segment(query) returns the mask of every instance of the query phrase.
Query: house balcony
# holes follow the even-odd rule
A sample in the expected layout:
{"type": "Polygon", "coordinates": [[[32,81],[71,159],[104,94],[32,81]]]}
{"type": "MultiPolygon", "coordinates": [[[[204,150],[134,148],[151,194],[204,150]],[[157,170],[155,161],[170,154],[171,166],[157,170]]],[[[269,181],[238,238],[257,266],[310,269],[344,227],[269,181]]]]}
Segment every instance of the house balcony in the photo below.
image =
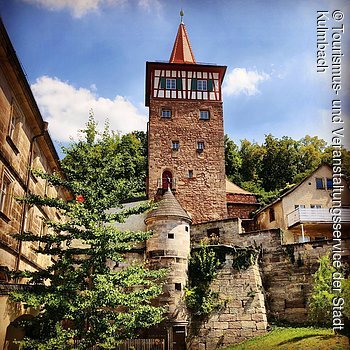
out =
{"type": "MultiPolygon", "coordinates": [[[[332,215],[329,208],[298,208],[291,212],[292,213],[287,214],[287,218],[288,228],[290,228],[298,224],[309,223],[313,224],[314,223],[332,223],[332,215]]],[[[342,223],[350,223],[350,208],[341,208],[341,215],[340,213],[342,223]]]]}

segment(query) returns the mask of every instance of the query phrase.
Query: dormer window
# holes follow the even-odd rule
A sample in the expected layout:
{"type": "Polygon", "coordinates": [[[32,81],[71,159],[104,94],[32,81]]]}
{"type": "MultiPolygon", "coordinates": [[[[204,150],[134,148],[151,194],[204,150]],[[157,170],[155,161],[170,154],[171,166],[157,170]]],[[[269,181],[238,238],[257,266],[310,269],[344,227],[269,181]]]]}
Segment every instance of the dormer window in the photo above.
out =
{"type": "Polygon", "coordinates": [[[172,89],[170,90],[176,89],[176,79],[166,79],[166,89],[172,89]]]}

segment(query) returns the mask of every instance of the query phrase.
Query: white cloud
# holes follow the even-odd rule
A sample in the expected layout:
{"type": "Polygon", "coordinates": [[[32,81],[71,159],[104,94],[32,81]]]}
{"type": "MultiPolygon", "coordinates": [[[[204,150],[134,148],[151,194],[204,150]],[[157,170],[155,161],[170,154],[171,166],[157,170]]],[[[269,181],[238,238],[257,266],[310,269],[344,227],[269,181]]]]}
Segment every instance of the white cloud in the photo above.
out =
{"type": "Polygon", "coordinates": [[[96,11],[101,3],[105,1],[103,0],[47,0],[22,0],[31,4],[40,6],[48,9],[52,11],[57,11],[67,9],[71,11],[73,16],[78,18],[82,16],[91,11],[96,11]]]}
{"type": "Polygon", "coordinates": [[[161,8],[161,4],[160,1],[156,0],[138,0],[138,6],[150,13],[151,12],[159,13],[157,12],[159,12],[161,8]]]}
{"type": "MultiPolygon", "coordinates": [[[[27,3],[42,7],[52,11],[60,11],[66,9],[70,11],[74,18],[80,18],[90,12],[95,12],[99,10],[105,6],[114,6],[123,5],[132,1],[128,0],[21,0],[27,3]]],[[[137,6],[144,10],[148,12],[154,11],[159,12],[161,5],[160,0],[136,0],[137,6]]]]}
{"type": "Polygon", "coordinates": [[[225,81],[223,88],[223,92],[227,95],[238,95],[243,93],[249,96],[255,95],[259,93],[258,86],[261,82],[269,79],[270,77],[267,73],[255,71],[251,70],[251,71],[247,70],[244,68],[235,68],[226,76],[225,81]]]}
{"type": "Polygon", "coordinates": [[[39,107],[43,115],[44,120],[49,121],[49,129],[50,133],[55,140],[64,142],[77,135],[78,131],[84,128],[88,119],[89,111],[92,109],[94,113],[95,119],[102,128],[105,120],[109,119],[110,129],[124,133],[136,130],[146,130],[147,119],[145,110],[141,110],[134,105],[124,97],[117,95],[113,100],[97,96],[93,91],[83,88],[76,88],[68,83],[55,78],[44,76],[37,79],[35,83],[31,86],[39,107]]]}

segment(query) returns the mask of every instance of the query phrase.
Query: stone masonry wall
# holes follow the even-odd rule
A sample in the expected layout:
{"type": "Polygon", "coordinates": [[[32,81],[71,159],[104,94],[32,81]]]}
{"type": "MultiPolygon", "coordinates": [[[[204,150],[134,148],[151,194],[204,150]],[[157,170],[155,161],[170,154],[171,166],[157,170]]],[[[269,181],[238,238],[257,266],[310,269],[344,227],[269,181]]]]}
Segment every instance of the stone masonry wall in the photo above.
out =
{"type": "MultiPolygon", "coordinates": [[[[203,241],[210,244],[221,244],[232,245],[241,232],[241,221],[238,217],[233,219],[229,219],[217,221],[213,221],[199,224],[191,226],[191,245],[195,246],[200,244],[203,241]],[[218,229],[219,235],[218,237],[214,237],[211,239],[208,235],[212,229],[218,229]]],[[[241,245],[240,243],[236,245],[241,245]]]]}
{"type": "Polygon", "coordinates": [[[164,101],[150,99],[149,116],[149,134],[148,155],[149,159],[148,184],[148,194],[150,199],[156,195],[158,188],[158,181],[162,176],[163,170],[171,171],[176,182],[174,194],[182,206],[191,216],[194,223],[222,219],[227,217],[225,181],[224,136],[222,102],[168,100],[164,101]],[[204,109],[210,111],[210,120],[199,120],[199,112],[204,109]],[[172,118],[161,118],[161,108],[172,109],[172,118]],[[202,152],[197,152],[197,142],[204,142],[204,148],[202,152]],[[179,141],[179,150],[172,150],[172,141],[179,141]],[[189,170],[192,171],[193,176],[189,177],[189,170]]]}
{"type": "MultiPolygon", "coordinates": [[[[254,243],[262,246],[262,259],[260,264],[262,276],[262,282],[265,292],[267,314],[269,321],[276,320],[294,323],[303,323],[307,322],[307,301],[309,296],[312,291],[313,279],[312,275],[315,273],[319,265],[318,262],[319,257],[331,252],[333,240],[315,241],[304,243],[297,243],[285,245],[281,245],[281,231],[277,229],[273,230],[260,231],[247,233],[237,236],[233,244],[240,244],[245,247],[254,243]]],[[[349,261],[350,249],[350,239],[343,239],[342,244],[344,261],[349,261]]]]}
{"type": "Polygon", "coordinates": [[[233,218],[234,218],[238,217],[242,219],[247,219],[251,216],[249,215],[258,208],[258,205],[244,204],[231,203],[227,203],[227,205],[228,217],[233,218]]]}
{"type": "Polygon", "coordinates": [[[226,346],[266,332],[267,322],[264,300],[264,296],[262,292],[260,273],[257,265],[252,266],[246,270],[240,272],[232,267],[232,256],[226,254],[226,262],[223,268],[219,272],[217,277],[213,282],[211,286],[212,291],[219,293],[219,298],[223,303],[222,309],[218,312],[211,315],[209,319],[202,322],[198,320],[192,319],[189,327],[188,346],[189,350],[212,350],[222,346],[226,346]]]}

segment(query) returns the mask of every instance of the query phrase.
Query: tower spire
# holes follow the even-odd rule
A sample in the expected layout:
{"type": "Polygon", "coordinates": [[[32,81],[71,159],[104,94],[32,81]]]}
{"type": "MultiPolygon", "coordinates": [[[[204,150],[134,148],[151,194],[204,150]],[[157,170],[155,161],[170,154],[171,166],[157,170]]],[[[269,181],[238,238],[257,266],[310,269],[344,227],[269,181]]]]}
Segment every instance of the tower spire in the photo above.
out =
{"type": "Polygon", "coordinates": [[[186,28],[183,21],[184,12],[181,8],[180,15],[181,20],[175,40],[169,63],[176,63],[195,64],[196,62],[192,50],[186,28]]]}

